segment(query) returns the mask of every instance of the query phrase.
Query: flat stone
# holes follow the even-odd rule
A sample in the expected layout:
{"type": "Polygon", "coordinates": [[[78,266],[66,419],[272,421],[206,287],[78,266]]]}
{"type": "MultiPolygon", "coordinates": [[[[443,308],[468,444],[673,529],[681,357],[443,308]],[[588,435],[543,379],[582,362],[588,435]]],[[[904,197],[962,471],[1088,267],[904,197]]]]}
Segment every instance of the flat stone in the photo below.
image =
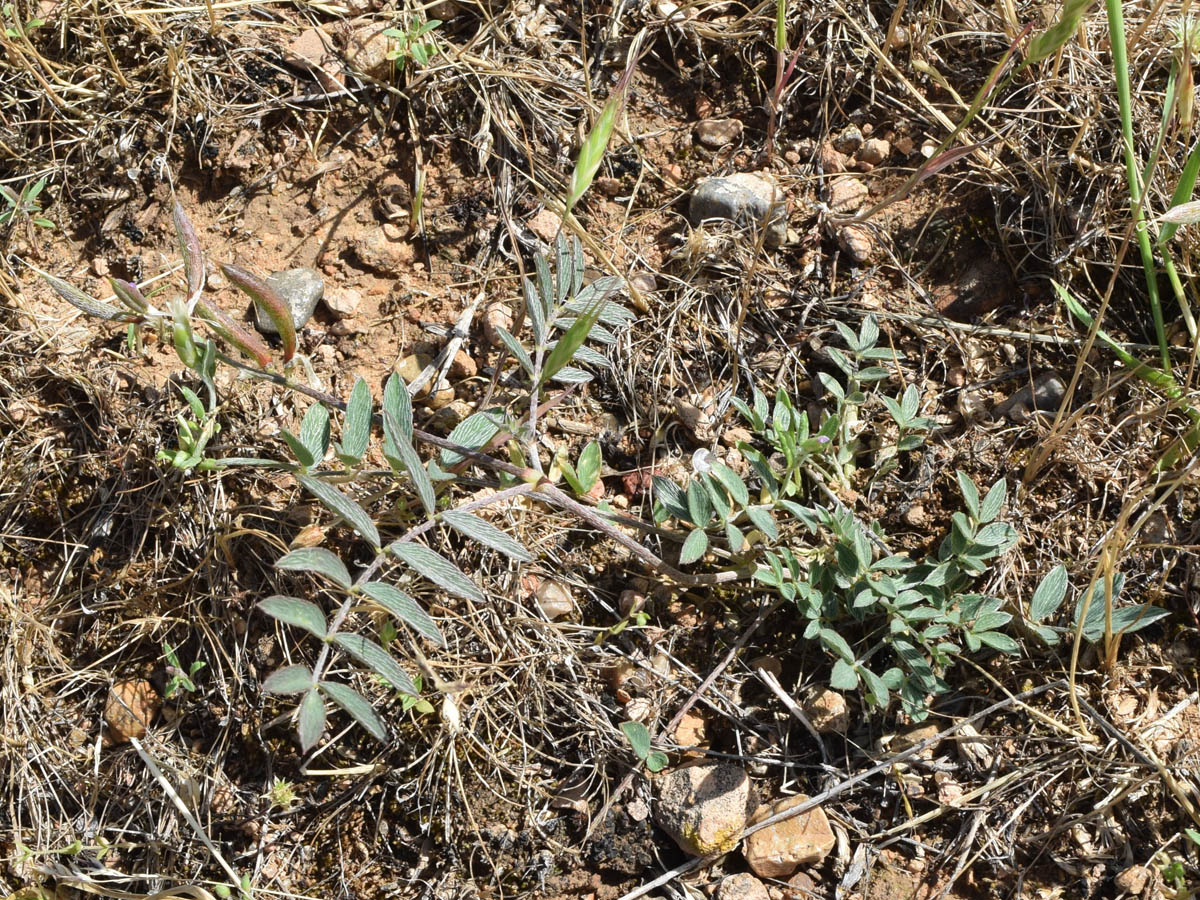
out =
{"type": "Polygon", "coordinates": [[[708,178],[698,184],[689,200],[688,219],[694,227],[706,220],[719,219],[733,221],[741,227],[755,232],[766,221],[765,245],[770,248],[780,247],[786,239],[787,227],[787,206],[785,196],[771,177],[748,173],[737,173],[730,176],[708,178]]]}
{"type": "Polygon", "coordinates": [[[715,900],[769,900],[770,896],[766,887],[759,879],[748,873],[739,873],[727,877],[721,881],[715,893],[715,900]]]}
{"type": "MultiPolygon", "coordinates": [[[[283,299],[291,312],[294,326],[298,332],[311,318],[324,292],[324,283],[319,273],[310,268],[302,267],[282,271],[269,276],[266,281],[283,299]]],[[[262,334],[278,334],[276,327],[255,303],[255,326],[262,334]]]]}
{"type": "Polygon", "coordinates": [[[687,853],[697,856],[728,852],[736,846],[745,828],[747,817],[755,802],[755,794],[747,773],[740,767],[725,763],[702,762],[673,770],[656,779],[659,797],[654,809],[655,822],[687,853]]]}
{"type": "Polygon", "coordinates": [[[553,246],[562,227],[562,220],[554,213],[548,209],[542,208],[526,222],[527,227],[544,242],[553,246]]]}
{"type": "MultiPolygon", "coordinates": [[[[432,358],[425,354],[409,354],[396,362],[393,368],[394,372],[399,375],[406,385],[410,385],[418,379],[425,369],[431,363],[432,358]]],[[[427,384],[415,393],[415,399],[424,400],[431,394],[431,386],[427,384]]]]}
{"type": "Polygon", "coordinates": [[[324,305],[335,318],[339,320],[353,317],[362,301],[362,296],[360,292],[351,288],[335,288],[325,292],[323,296],[324,305]]]}
{"type": "Polygon", "coordinates": [[[866,201],[869,195],[869,190],[862,180],[851,175],[841,175],[832,179],[828,187],[827,196],[827,205],[832,212],[839,215],[847,216],[856,213],[866,201]]]}
{"type": "Polygon", "coordinates": [[[743,130],[743,125],[740,120],[731,118],[723,119],[707,119],[698,123],[695,128],[696,137],[700,144],[711,149],[719,149],[733,143],[739,139],[743,130]]]}
{"type": "Polygon", "coordinates": [[[357,71],[380,80],[389,80],[396,64],[388,57],[388,53],[398,45],[397,41],[383,32],[390,26],[376,22],[358,26],[348,35],[345,52],[347,62],[357,71]]]}
{"type": "Polygon", "coordinates": [[[826,689],[818,692],[803,704],[803,710],[818,733],[832,733],[845,734],[849,727],[849,711],[845,698],[842,694],[830,689],[826,689]]]}
{"type": "Polygon", "coordinates": [[[408,268],[414,259],[414,250],[411,243],[403,239],[403,235],[396,237],[390,236],[387,224],[381,229],[372,229],[353,243],[354,251],[359,261],[372,270],[387,274],[396,274],[408,268]]]}
{"type": "Polygon", "coordinates": [[[1151,872],[1147,866],[1135,865],[1124,870],[1114,878],[1114,883],[1117,888],[1124,892],[1135,896],[1141,894],[1150,880],[1151,872]]]}
{"type": "MultiPolygon", "coordinates": [[[[819,806],[749,835],[743,845],[743,854],[752,871],[761,878],[781,878],[792,874],[799,866],[820,863],[837,843],[824,811],[819,806]]],[[[760,807],[751,820],[750,825],[759,823],[774,815],[807,802],[810,797],[800,794],[760,807]]]]}
{"type": "Polygon", "coordinates": [[[831,142],[825,141],[819,148],[817,159],[817,163],[821,172],[826,175],[834,175],[845,171],[848,166],[848,158],[835,148],[831,142]]]}

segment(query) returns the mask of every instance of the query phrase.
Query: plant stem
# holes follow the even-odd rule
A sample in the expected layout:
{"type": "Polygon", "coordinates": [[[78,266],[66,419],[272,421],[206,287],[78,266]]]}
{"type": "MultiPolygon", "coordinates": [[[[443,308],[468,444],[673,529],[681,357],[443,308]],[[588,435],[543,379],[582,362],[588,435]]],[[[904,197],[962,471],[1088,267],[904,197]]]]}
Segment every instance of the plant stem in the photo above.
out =
{"type": "Polygon", "coordinates": [[[1157,271],[1149,235],[1144,220],[1142,206],[1143,195],[1134,146],[1131,97],[1124,24],[1121,0],[1106,0],[1114,73],[1116,80],[1121,123],[1121,131],[1133,222],[1146,280],[1148,297],[1163,369],[1167,374],[1172,370],[1157,282],[1157,271]]]}

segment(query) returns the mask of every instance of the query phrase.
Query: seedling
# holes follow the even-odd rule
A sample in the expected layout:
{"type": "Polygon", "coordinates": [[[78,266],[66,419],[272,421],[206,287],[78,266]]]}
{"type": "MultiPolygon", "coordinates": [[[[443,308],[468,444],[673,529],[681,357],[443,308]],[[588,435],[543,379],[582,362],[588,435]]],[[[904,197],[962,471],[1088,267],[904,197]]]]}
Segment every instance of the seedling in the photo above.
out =
{"type": "MultiPolygon", "coordinates": [[[[14,224],[22,219],[28,224],[52,231],[55,227],[53,222],[41,215],[42,208],[38,199],[45,187],[45,178],[41,178],[24,186],[18,195],[6,186],[0,185],[0,191],[5,207],[0,213],[0,226],[14,224]]],[[[10,33],[12,28],[5,31],[10,33]]]]}
{"type": "Polygon", "coordinates": [[[163,649],[167,664],[167,672],[170,677],[166,685],[165,692],[166,699],[172,699],[181,691],[192,693],[198,689],[193,678],[208,664],[202,660],[195,660],[185,669],[180,661],[175,649],[169,644],[164,642],[163,649]]]}
{"type": "Polygon", "coordinates": [[[619,726],[628,740],[635,754],[643,763],[650,772],[655,773],[660,771],[668,764],[668,757],[664,752],[651,750],[651,737],[647,728],[643,723],[635,721],[626,721],[619,726]]]}
{"type": "Polygon", "coordinates": [[[437,50],[436,42],[432,40],[427,41],[423,39],[441,25],[443,21],[434,19],[422,24],[415,24],[407,28],[392,27],[384,30],[382,35],[394,39],[396,43],[387,53],[387,58],[393,62],[397,71],[402,73],[409,58],[418,66],[425,67],[437,50]]]}

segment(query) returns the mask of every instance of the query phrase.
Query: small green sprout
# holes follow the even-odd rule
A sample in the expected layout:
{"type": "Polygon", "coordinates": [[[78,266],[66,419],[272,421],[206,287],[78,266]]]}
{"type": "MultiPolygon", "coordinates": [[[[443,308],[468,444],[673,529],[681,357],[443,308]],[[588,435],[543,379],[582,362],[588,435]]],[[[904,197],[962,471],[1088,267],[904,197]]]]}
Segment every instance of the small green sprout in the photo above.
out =
{"type": "MultiPolygon", "coordinates": [[[[40,178],[22,188],[21,192],[17,194],[7,187],[0,184],[0,194],[6,207],[0,211],[0,226],[12,224],[18,219],[24,219],[33,225],[52,231],[55,227],[53,222],[41,215],[42,208],[38,199],[45,186],[45,178],[40,178]]],[[[11,28],[6,28],[5,32],[9,37],[13,37],[11,28]]]]}
{"type": "Polygon", "coordinates": [[[165,688],[165,697],[170,700],[181,691],[191,693],[197,690],[194,678],[207,664],[202,660],[195,660],[185,670],[174,648],[170,644],[163,642],[163,649],[167,664],[167,671],[170,677],[165,688]]]}
{"type": "Polygon", "coordinates": [[[649,771],[653,773],[661,771],[668,763],[668,757],[664,752],[651,750],[651,737],[647,728],[643,723],[635,721],[626,721],[619,726],[628,740],[635,754],[644,764],[649,771]]]}
{"type": "Polygon", "coordinates": [[[387,58],[394,62],[397,71],[403,71],[406,63],[410,58],[416,65],[423,67],[428,65],[430,59],[437,51],[436,41],[425,41],[421,40],[431,33],[442,24],[441,20],[432,19],[425,23],[404,28],[391,27],[383,31],[383,35],[395,39],[396,45],[387,52],[387,58]]]}

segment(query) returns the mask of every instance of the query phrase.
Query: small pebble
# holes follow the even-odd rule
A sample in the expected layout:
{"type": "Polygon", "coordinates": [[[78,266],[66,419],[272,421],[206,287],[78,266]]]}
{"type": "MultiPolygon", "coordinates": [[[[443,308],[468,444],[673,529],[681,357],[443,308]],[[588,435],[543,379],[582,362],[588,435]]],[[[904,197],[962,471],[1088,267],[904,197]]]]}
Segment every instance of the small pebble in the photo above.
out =
{"type": "Polygon", "coordinates": [[[861,224],[849,224],[838,228],[837,237],[839,244],[853,262],[860,265],[868,263],[874,255],[874,237],[868,226],[861,224]]]}
{"type": "Polygon", "coordinates": [[[711,149],[719,149],[735,142],[742,135],[743,127],[741,120],[730,118],[724,119],[708,119],[697,124],[695,128],[696,138],[702,145],[711,149]]]}
{"type": "Polygon", "coordinates": [[[833,140],[834,147],[840,152],[850,155],[855,154],[864,143],[864,138],[860,129],[855,125],[849,125],[833,140]]]}
{"type": "Polygon", "coordinates": [[[540,583],[535,591],[535,598],[540,609],[547,618],[552,621],[568,616],[573,612],[575,605],[570,591],[560,583],[546,578],[540,583]]]}
{"type": "Polygon", "coordinates": [[[891,147],[888,141],[877,138],[873,138],[866,141],[857,154],[857,159],[872,165],[880,165],[886,160],[891,151],[891,147]]]}
{"type": "Polygon", "coordinates": [[[629,280],[631,285],[643,294],[652,293],[657,290],[657,282],[655,276],[648,272],[640,272],[631,276],[629,280]]]}
{"type": "Polygon", "coordinates": [[[355,289],[338,287],[326,291],[323,297],[324,304],[331,314],[338,320],[349,318],[355,314],[362,300],[362,294],[355,289]]]}

